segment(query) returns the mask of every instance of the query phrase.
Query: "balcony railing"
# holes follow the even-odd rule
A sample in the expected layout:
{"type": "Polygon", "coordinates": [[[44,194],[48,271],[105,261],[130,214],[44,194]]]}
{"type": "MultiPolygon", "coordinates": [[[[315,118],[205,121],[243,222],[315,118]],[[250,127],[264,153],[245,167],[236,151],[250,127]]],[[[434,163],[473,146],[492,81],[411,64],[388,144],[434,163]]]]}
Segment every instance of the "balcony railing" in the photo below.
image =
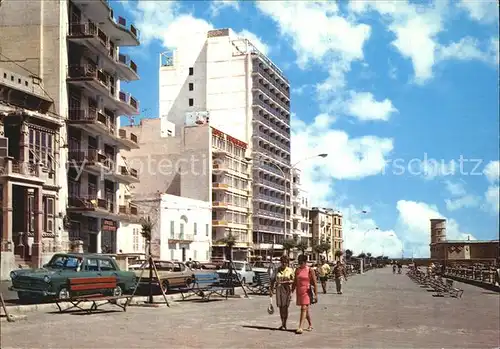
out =
{"type": "Polygon", "coordinates": [[[138,171],[135,169],[131,168],[129,169],[125,166],[120,166],[120,174],[124,176],[130,176],[135,178],[138,179],[138,171]]]}
{"type": "MultiPolygon", "coordinates": [[[[271,90],[271,88],[267,85],[260,81],[260,79],[253,79],[253,88],[256,89],[263,91],[265,94],[272,98],[273,102],[279,104],[282,108],[286,110],[290,110],[290,106],[289,103],[286,103],[281,100],[280,95],[271,90]]],[[[275,86],[270,85],[273,87],[275,86]]]]}
{"type": "Polygon", "coordinates": [[[77,124],[79,123],[86,124],[94,123],[99,125],[110,134],[114,134],[115,130],[115,125],[110,119],[110,117],[98,111],[94,108],[89,108],[87,109],[70,109],[68,117],[69,122],[77,124]]]}
{"type": "Polygon", "coordinates": [[[88,210],[98,210],[96,209],[113,212],[114,208],[114,202],[109,200],[103,199],[93,195],[88,196],[70,197],[68,199],[68,207],[77,209],[88,210]]]}
{"type": "Polygon", "coordinates": [[[256,185],[257,184],[263,184],[267,186],[272,188],[276,188],[282,191],[286,191],[285,186],[275,182],[268,180],[260,178],[259,178],[255,180],[256,185]]]}
{"type": "Polygon", "coordinates": [[[118,61],[123,64],[128,66],[133,71],[137,74],[138,74],[138,69],[136,64],[133,60],[132,61],[128,55],[120,53],[118,57],[118,61]]]}
{"type": "Polygon", "coordinates": [[[113,163],[112,159],[108,158],[108,156],[102,154],[96,149],[89,149],[86,151],[69,151],[68,158],[70,162],[74,161],[78,164],[83,164],[87,166],[91,166],[99,164],[109,169],[112,169],[113,163]]]}
{"type": "Polygon", "coordinates": [[[179,233],[170,233],[169,238],[169,240],[186,241],[194,241],[194,236],[193,234],[179,233]]]}
{"type": "Polygon", "coordinates": [[[84,64],[80,65],[70,65],[68,69],[68,77],[72,79],[93,79],[97,81],[103,85],[108,89],[110,89],[110,80],[108,75],[101,70],[97,68],[97,66],[90,64],[84,64]]]}
{"type": "Polygon", "coordinates": [[[69,36],[72,37],[88,37],[97,36],[98,34],[98,26],[93,23],[87,22],[89,23],[70,23],[69,30],[69,36]]]}
{"type": "Polygon", "coordinates": [[[41,166],[33,163],[25,162],[11,158],[12,157],[5,157],[3,160],[3,164],[0,159],[0,175],[19,175],[35,177],[40,177],[41,173],[41,166]]]}
{"type": "Polygon", "coordinates": [[[279,141],[271,136],[262,132],[258,132],[258,133],[253,135],[254,141],[260,139],[272,144],[272,145],[277,147],[281,150],[290,153],[290,146],[288,146],[279,141]]]}
{"type": "Polygon", "coordinates": [[[132,141],[134,143],[138,144],[138,138],[135,134],[130,132],[130,136],[127,135],[127,131],[123,129],[119,129],[119,137],[122,139],[124,139],[132,141]]]}
{"type": "Polygon", "coordinates": [[[127,23],[126,19],[120,16],[117,18],[116,23],[125,29],[129,31],[138,39],[139,39],[139,35],[140,33],[138,29],[133,25],[131,23],[130,27],[127,27],[127,23]]]}
{"type": "Polygon", "coordinates": [[[276,88],[287,98],[289,98],[289,90],[288,90],[280,85],[278,81],[274,78],[256,63],[256,64],[253,65],[253,72],[257,73],[261,75],[267,80],[276,88]]]}
{"type": "Polygon", "coordinates": [[[287,123],[289,122],[289,116],[290,112],[289,109],[283,107],[276,102],[276,100],[270,97],[266,93],[262,91],[263,92],[253,92],[253,104],[258,105],[262,107],[267,111],[287,123]],[[271,107],[270,103],[265,103],[267,101],[274,103],[275,107],[271,107]],[[282,114],[282,110],[286,114],[284,115],[282,114]],[[264,96],[265,98],[260,97],[264,96]],[[281,112],[280,110],[281,107],[281,112]]]}
{"type": "Polygon", "coordinates": [[[284,199],[282,199],[275,197],[267,195],[262,194],[258,194],[257,197],[262,200],[265,200],[269,202],[272,202],[280,204],[284,204],[284,199]]]}
{"type": "Polygon", "coordinates": [[[287,134],[286,130],[281,129],[278,124],[273,123],[268,119],[264,118],[263,116],[258,114],[255,114],[252,116],[254,121],[258,121],[270,128],[270,129],[278,134],[284,138],[288,140],[290,139],[290,134],[287,134]]]}
{"type": "Polygon", "coordinates": [[[128,205],[120,205],[119,208],[119,213],[125,215],[130,215],[137,216],[138,214],[138,207],[134,205],[130,204],[128,205]]]}
{"type": "Polygon", "coordinates": [[[120,91],[119,94],[119,100],[130,105],[134,110],[138,111],[139,109],[139,102],[130,94],[126,92],[122,91],[120,91]]]}

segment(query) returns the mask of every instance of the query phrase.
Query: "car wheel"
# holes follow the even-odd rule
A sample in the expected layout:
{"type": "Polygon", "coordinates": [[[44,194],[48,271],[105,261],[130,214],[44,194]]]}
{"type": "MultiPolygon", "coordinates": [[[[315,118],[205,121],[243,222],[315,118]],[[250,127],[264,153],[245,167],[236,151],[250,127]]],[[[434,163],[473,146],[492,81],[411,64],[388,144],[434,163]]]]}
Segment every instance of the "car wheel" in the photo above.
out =
{"type": "Polygon", "coordinates": [[[121,286],[117,285],[116,289],[115,287],[113,291],[113,296],[115,297],[119,297],[123,295],[123,291],[121,286]]]}
{"type": "Polygon", "coordinates": [[[168,293],[169,289],[169,285],[168,280],[163,280],[162,283],[163,292],[166,294],[168,293]]]}
{"type": "Polygon", "coordinates": [[[69,290],[68,292],[67,288],[61,288],[58,294],[58,299],[69,299],[70,297],[69,290]]]}

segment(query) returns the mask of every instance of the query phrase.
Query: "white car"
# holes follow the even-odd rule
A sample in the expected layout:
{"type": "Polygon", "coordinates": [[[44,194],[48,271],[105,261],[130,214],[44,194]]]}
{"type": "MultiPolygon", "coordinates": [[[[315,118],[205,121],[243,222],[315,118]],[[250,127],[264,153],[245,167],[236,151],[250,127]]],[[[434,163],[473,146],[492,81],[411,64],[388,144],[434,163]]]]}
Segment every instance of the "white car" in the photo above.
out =
{"type": "MultiPolygon", "coordinates": [[[[250,284],[254,282],[255,274],[251,266],[248,262],[244,261],[233,261],[234,271],[237,273],[238,277],[242,284],[250,284]]],[[[226,279],[229,272],[230,265],[230,261],[225,261],[222,266],[217,272],[219,276],[222,280],[226,279]]]]}

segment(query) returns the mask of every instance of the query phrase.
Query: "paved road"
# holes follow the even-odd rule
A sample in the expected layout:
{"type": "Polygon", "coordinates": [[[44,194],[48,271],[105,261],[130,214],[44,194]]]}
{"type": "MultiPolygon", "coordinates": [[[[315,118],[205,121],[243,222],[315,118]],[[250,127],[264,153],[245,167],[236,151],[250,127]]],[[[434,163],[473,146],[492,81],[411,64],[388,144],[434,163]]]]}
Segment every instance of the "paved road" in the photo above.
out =
{"type": "MultiPolygon", "coordinates": [[[[206,303],[192,302],[176,302],[169,308],[155,308],[129,307],[126,313],[111,313],[80,316],[73,314],[60,314],[30,313],[26,321],[11,323],[2,322],[1,348],[8,348],[148,348],[159,347],[198,348],[367,348],[492,348],[500,346],[498,339],[500,320],[499,310],[500,300],[499,294],[463,284],[465,292],[462,299],[432,297],[431,293],[415,284],[405,275],[392,275],[391,269],[387,268],[353,276],[348,282],[343,295],[329,294],[320,296],[319,304],[314,306],[312,312],[314,331],[300,335],[274,330],[279,324],[278,314],[270,316],[266,311],[268,300],[266,296],[254,296],[250,299],[234,299],[206,303]]],[[[298,317],[298,308],[292,304],[289,328],[295,328],[298,317]]]]}

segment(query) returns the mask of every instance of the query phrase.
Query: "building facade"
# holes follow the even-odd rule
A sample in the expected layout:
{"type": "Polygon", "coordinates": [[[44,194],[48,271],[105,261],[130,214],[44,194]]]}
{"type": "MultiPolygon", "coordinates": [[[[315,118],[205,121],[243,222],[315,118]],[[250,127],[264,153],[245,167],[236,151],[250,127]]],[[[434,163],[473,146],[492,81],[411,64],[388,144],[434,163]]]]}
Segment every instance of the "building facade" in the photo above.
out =
{"type": "Polygon", "coordinates": [[[289,192],[290,164],[290,110],[289,83],[282,72],[248,40],[236,37],[230,29],[212,30],[197,37],[188,37],[176,50],[161,54],[160,81],[160,116],[175,124],[176,132],[185,125],[185,112],[208,111],[210,115],[209,122],[212,127],[247,144],[246,157],[251,161],[250,166],[252,185],[250,192],[253,200],[251,226],[255,254],[266,254],[272,249],[277,250],[277,255],[282,253],[282,243],[285,238],[285,226],[291,227],[290,221],[285,222],[285,201],[290,202],[289,192]]]}
{"type": "MultiPolygon", "coordinates": [[[[16,117],[10,111],[2,120],[7,131],[15,170],[21,162],[21,167],[33,172],[36,166],[48,180],[30,182],[37,185],[25,189],[23,185],[7,184],[3,194],[5,234],[11,234],[13,240],[5,243],[22,247],[14,253],[22,260],[33,262],[34,266],[41,266],[43,251],[49,256],[55,250],[81,249],[92,252],[101,252],[103,246],[111,248],[116,245],[117,220],[126,219],[132,214],[130,206],[118,207],[118,183],[137,181],[129,170],[118,166],[119,150],[137,146],[134,137],[119,130],[119,115],[132,115],[138,112],[138,101],[120,87],[120,80],[132,81],[138,79],[137,66],[128,56],[119,52],[119,46],[139,46],[139,31],[123,17],[115,18],[108,2],[76,0],[25,2],[5,0],[0,8],[0,37],[2,59],[0,65],[5,79],[29,89],[30,101],[25,98],[23,108],[48,114],[58,120],[16,117]],[[11,210],[12,199],[21,204],[21,209],[11,210]],[[49,217],[44,224],[45,211],[49,217]]],[[[19,91],[2,96],[2,102],[20,107],[13,99],[20,99],[19,91]]]]}
{"type": "MultiPolygon", "coordinates": [[[[297,243],[302,242],[306,243],[308,248],[303,252],[312,253],[312,235],[310,229],[310,219],[309,214],[310,210],[310,206],[308,194],[302,187],[300,179],[300,170],[296,169],[293,169],[292,186],[292,216],[290,217],[292,222],[292,228],[291,233],[297,243]]],[[[301,251],[296,251],[297,255],[301,251]]]]}
{"type": "Polygon", "coordinates": [[[500,256],[500,244],[499,240],[483,241],[485,240],[448,240],[446,232],[446,219],[430,219],[430,258],[445,263],[473,261],[489,261],[494,262],[499,260],[500,256]]]}
{"type": "Polygon", "coordinates": [[[329,260],[340,260],[341,256],[340,253],[343,252],[343,243],[342,220],[343,218],[341,212],[326,208],[313,207],[310,212],[312,239],[313,250],[317,250],[318,245],[325,244],[329,247],[323,252],[317,255],[322,255],[329,260]]]}
{"type": "Polygon", "coordinates": [[[160,206],[161,211],[159,224],[161,228],[161,237],[160,260],[170,260],[187,261],[191,259],[195,261],[206,262],[210,260],[211,254],[211,225],[212,217],[211,206],[209,202],[191,199],[166,194],[162,194],[160,206]]]}

